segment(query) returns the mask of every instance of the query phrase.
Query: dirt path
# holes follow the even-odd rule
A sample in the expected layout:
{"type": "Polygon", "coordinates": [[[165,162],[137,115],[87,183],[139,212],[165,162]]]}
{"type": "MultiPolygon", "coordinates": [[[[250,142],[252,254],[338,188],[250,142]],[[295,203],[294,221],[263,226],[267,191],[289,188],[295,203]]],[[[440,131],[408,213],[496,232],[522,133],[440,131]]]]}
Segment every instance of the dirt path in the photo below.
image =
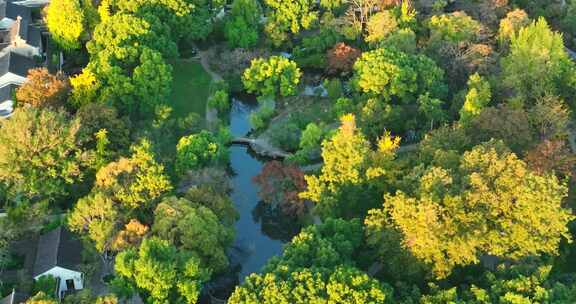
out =
{"type": "Polygon", "coordinates": [[[212,78],[215,82],[223,80],[223,77],[217,73],[212,70],[209,63],[209,58],[210,58],[213,51],[214,50],[211,49],[203,51],[198,50],[198,57],[200,58],[200,62],[202,66],[207,73],[211,75],[212,78]]]}
{"type": "MultiPolygon", "coordinates": [[[[198,48],[198,53],[199,61],[204,70],[210,75],[212,79],[212,83],[222,81],[223,77],[217,73],[212,70],[210,66],[209,59],[212,52],[211,48],[210,50],[200,51],[198,48]]],[[[209,107],[207,103],[206,107],[205,116],[206,126],[209,131],[215,132],[218,124],[218,113],[217,109],[209,107]]]]}

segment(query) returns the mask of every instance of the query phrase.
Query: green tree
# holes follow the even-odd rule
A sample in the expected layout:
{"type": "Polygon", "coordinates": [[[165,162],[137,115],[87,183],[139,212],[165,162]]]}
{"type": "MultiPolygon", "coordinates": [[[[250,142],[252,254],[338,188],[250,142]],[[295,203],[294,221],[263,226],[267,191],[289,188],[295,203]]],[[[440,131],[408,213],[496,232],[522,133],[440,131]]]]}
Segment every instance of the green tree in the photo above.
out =
{"type": "Polygon", "coordinates": [[[257,0],[235,0],[232,4],[229,20],[227,20],[225,27],[225,32],[228,42],[231,47],[236,47],[247,48],[255,46],[258,42],[260,25],[260,20],[262,12],[260,5],[257,0]]]}
{"type": "Polygon", "coordinates": [[[72,212],[67,219],[67,223],[70,230],[84,235],[89,239],[94,242],[95,248],[102,253],[110,249],[114,238],[119,229],[119,224],[122,220],[122,211],[121,207],[111,199],[100,193],[94,193],[82,198],[78,200],[72,212]]]}
{"type": "Polygon", "coordinates": [[[256,93],[268,97],[284,96],[295,95],[297,87],[300,81],[302,74],[296,63],[286,58],[279,56],[273,56],[265,60],[261,58],[252,60],[250,67],[244,71],[242,78],[243,83],[246,90],[251,93],[256,93]]]}
{"type": "Polygon", "coordinates": [[[368,192],[360,186],[370,180],[386,175],[399,143],[399,138],[392,138],[386,133],[378,143],[378,151],[372,151],[369,142],[356,126],[355,117],[350,113],[341,118],[341,125],[336,134],[322,143],[322,157],[324,162],[320,176],[306,175],[308,189],[300,194],[301,198],[308,199],[316,203],[315,211],[324,216],[335,216],[340,217],[363,210],[368,202],[353,196],[356,194],[368,192]],[[373,160],[378,157],[388,158],[389,161],[374,164],[373,160]],[[346,199],[341,195],[347,195],[346,199]]]}
{"type": "Polygon", "coordinates": [[[125,48],[135,45],[140,45],[145,46],[160,52],[167,58],[172,58],[177,56],[177,47],[171,36],[170,30],[166,25],[161,23],[160,19],[156,17],[141,18],[127,13],[118,13],[107,18],[96,27],[92,38],[86,45],[89,53],[94,56],[103,51],[112,52],[116,52],[129,51],[125,48]]]}
{"type": "Polygon", "coordinates": [[[477,40],[482,27],[480,23],[472,18],[462,11],[458,11],[450,14],[433,15],[427,23],[427,26],[430,31],[430,38],[429,42],[430,46],[434,48],[440,46],[444,43],[451,43],[456,44],[466,42],[473,42],[477,40]]]}
{"type": "Polygon", "coordinates": [[[115,269],[118,274],[130,281],[140,288],[148,292],[151,302],[156,303],[196,303],[202,288],[202,284],[210,278],[210,272],[202,267],[198,259],[184,252],[179,251],[167,241],[152,237],[144,240],[138,250],[132,249],[119,253],[116,258],[115,269]]]}
{"type": "Polygon", "coordinates": [[[364,52],[354,65],[355,74],[353,80],[354,84],[360,92],[373,96],[380,96],[387,100],[394,98],[406,103],[415,101],[419,95],[429,92],[433,98],[442,98],[446,89],[443,81],[444,73],[432,60],[425,56],[421,55],[409,55],[393,49],[380,48],[369,52],[364,52]]]}
{"type": "Polygon", "coordinates": [[[430,130],[432,130],[435,122],[440,123],[446,119],[446,114],[442,107],[443,107],[444,103],[442,100],[435,98],[431,98],[429,93],[425,93],[427,94],[420,95],[417,101],[418,105],[418,110],[430,123],[430,130]]]}
{"type": "Polygon", "coordinates": [[[72,119],[65,113],[61,111],[54,111],[25,107],[16,110],[11,118],[0,122],[0,180],[4,185],[8,198],[13,199],[19,197],[32,200],[48,199],[52,200],[68,194],[70,186],[82,180],[84,168],[89,164],[90,158],[89,153],[81,149],[85,138],[81,136],[80,129],[81,125],[79,119],[72,119]]]}
{"type": "Polygon", "coordinates": [[[50,295],[54,294],[54,289],[57,285],[56,286],[57,282],[56,278],[52,275],[43,275],[34,281],[32,293],[35,294],[41,293],[46,294],[50,294],[50,295]]]}
{"type": "Polygon", "coordinates": [[[133,209],[143,206],[150,206],[163,194],[173,189],[169,179],[164,170],[164,166],[155,161],[155,156],[151,149],[150,141],[142,140],[139,144],[132,147],[132,154],[130,158],[120,158],[118,161],[110,163],[97,172],[93,192],[100,192],[127,207],[133,209]]]}
{"type": "Polygon", "coordinates": [[[334,269],[305,268],[292,271],[287,270],[263,274],[252,274],[246,278],[246,282],[236,289],[228,301],[232,304],[249,303],[259,303],[268,304],[277,303],[286,304],[291,303],[295,304],[316,303],[384,303],[392,298],[391,288],[382,284],[354,267],[348,266],[340,266],[334,269]]]}
{"type": "Polygon", "coordinates": [[[188,252],[199,259],[203,268],[210,269],[211,272],[218,273],[224,271],[228,265],[228,259],[226,255],[226,250],[232,242],[234,238],[234,229],[230,226],[224,226],[220,221],[216,214],[206,207],[183,198],[169,197],[161,202],[157,207],[154,213],[155,221],[152,227],[153,233],[164,240],[168,240],[180,250],[188,252]]]}
{"type": "Polygon", "coordinates": [[[464,104],[460,112],[460,121],[465,124],[469,123],[472,118],[480,114],[485,107],[490,103],[492,97],[490,84],[482,77],[477,73],[475,73],[469,77],[468,84],[468,91],[466,95],[464,104]]]}
{"type": "Polygon", "coordinates": [[[324,128],[321,124],[320,126],[315,123],[309,123],[303,131],[301,136],[299,145],[299,149],[295,155],[295,160],[299,161],[304,163],[313,159],[316,152],[320,150],[322,140],[325,134],[324,128]]]}
{"type": "Polygon", "coordinates": [[[224,140],[217,137],[210,132],[204,130],[199,133],[183,137],[179,141],[177,145],[177,152],[175,165],[177,174],[182,175],[188,171],[202,168],[207,166],[216,165],[222,165],[226,163],[229,157],[229,152],[226,146],[227,142],[224,140]]]}
{"type": "Polygon", "coordinates": [[[166,25],[169,29],[174,41],[182,39],[200,40],[206,38],[213,28],[212,21],[213,13],[217,13],[223,4],[223,1],[215,0],[114,0],[105,0],[100,3],[99,10],[101,18],[104,21],[115,13],[126,13],[135,15],[141,17],[149,22],[153,19],[158,18],[161,23],[166,25]]]}
{"type": "Polygon", "coordinates": [[[430,266],[437,277],[442,278],[450,274],[454,267],[478,263],[480,255],[489,254],[501,258],[516,260],[526,257],[542,254],[556,255],[562,239],[572,240],[566,225],[575,218],[568,209],[563,208],[563,201],[567,194],[567,187],[554,176],[547,175],[539,176],[528,170],[526,164],[511,153],[499,142],[490,142],[476,147],[462,156],[458,167],[452,170],[433,166],[421,173],[419,185],[412,195],[399,191],[385,196],[383,209],[371,210],[365,222],[368,235],[383,234],[388,228],[400,232],[403,247],[419,260],[430,266]]]}
{"type": "Polygon", "coordinates": [[[91,32],[98,21],[98,16],[96,10],[93,6],[91,1],[85,0],[56,0],[49,3],[46,13],[46,22],[52,38],[58,45],[66,50],[79,49],[82,45],[82,43],[90,39],[91,32]]]}
{"type": "Polygon", "coordinates": [[[519,304],[526,303],[570,303],[576,295],[576,285],[561,283],[551,278],[551,266],[546,265],[540,266],[534,265],[532,261],[528,261],[523,265],[514,265],[510,266],[500,265],[496,271],[492,272],[487,272],[479,279],[475,280],[474,284],[458,289],[454,287],[450,289],[440,289],[435,285],[430,295],[426,295],[421,298],[421,304],[445,303],[451,301],[450,303],[472,303],[476,304],[501,303],[519,304]]]}
{"type": "Polygon", "coordinates": [[[302,268],[309,268],[316,267],[332,269],[341,264],[354,264],[354,258],[362,244],[363,232],[362,225],[358,219],[348,220],[328,218],[321,225],[314,225],[304,228],[299,234],[294,237],[284,250],[282,256],[276,256],[271,258],[263,269],[264,273],[285,269],[292,270],[302,268]]]}
{"type": "Polygon", "coordinates": [[[245,283],[238,287],[229,299],[230,303],[287,303],[384,303],[391,295],[390,288],[379,283],[354,267],[354,257],[360,249],[362,244],[362,226],[359,220],[348,221],[329,218],[322,224],[310,226],[302,230],[286,247],[282,255],[271,258],[264,268],[262,274],[253,274],[247,277],[245,283]]]}
{"type": "MultiPolygon", "coordinates": [[[[119,109],[121,113],[136,115],[140,117],[152,114],[157,106],[163,104],[170,93],[172,78],[172,68],[164,61],[161,53],[148,47],[136,44],[128,46],[115,48],[107,48],[93,55],[90,62],[81,75],[86,74],[85,78],[93,74],[95,87],[89,89],[96,92],[82,95],[96,98],[95,102],[111,103],[119,109]]],[[[75,86],[86,86],[85,82],[71,81],[74,90],[84,88],[75,86]]]]}
{"type": "Polygon", "coordinates": [[[564,49],[562,34],[551,31],[545,19],[541,18],[520,30],[518,34],[512,36],[509,55],[502,60],[502,75],[504,84],[515,92],[517,97],[521,100],[532,103],[539,98],[549,94],[569,98],[573,97],[576,87],[576,66],[564,49]]]}
{"type": "Polygon", "coordinates": [[[275,46],[279,46],[284,42],[290,38],[290,34],[298,34],[301,30],[310,28],[315,20],[318,18],[317,11],[313,10],[315,2],[311,0],[264,0],[265,5],[270,9],[267,22],[265,26],[265,31],[275,46]]]}

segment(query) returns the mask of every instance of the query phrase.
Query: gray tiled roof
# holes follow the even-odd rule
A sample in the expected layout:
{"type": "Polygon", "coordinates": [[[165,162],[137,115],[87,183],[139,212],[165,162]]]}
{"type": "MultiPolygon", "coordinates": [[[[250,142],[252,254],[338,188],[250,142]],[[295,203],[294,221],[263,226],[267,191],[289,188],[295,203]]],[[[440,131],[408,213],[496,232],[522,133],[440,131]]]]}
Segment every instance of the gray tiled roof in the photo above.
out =
{"type": "Polygon", "coordinates": [[[11,294],[2,299],[0,299],[0,304],[19,304],[23,303],[28,299],[27,295],[23,293],[17,292],[13,290],[11,294]]]}
{"type": "Polygon", "coordinates": [[[35,277],[57,266],[72,270],[78,271],[78,266],[81,262],[82,243],[74,237],[72,233],[66,229],[59,227],[46,233],[39,238],[36,259],[33,272],[33,276],[35,277]]]}

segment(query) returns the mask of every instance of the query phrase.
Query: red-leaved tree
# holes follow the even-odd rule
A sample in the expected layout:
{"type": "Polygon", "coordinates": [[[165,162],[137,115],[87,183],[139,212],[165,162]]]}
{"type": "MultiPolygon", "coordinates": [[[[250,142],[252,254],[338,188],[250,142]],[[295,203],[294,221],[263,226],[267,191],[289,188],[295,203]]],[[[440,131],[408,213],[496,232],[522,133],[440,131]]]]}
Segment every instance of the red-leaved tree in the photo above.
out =
{"type": "Polygon", "coordinates": [[[283,213],[293,216],[298,216],[304,214],[307,210],[305,201],[298,197],[298,194],[306,189],[306,182],[304,178],[304,174],[299,167],[292,165],[285,165],[278,161],[272,161],[265,164],[260,174],[253,178],[254,182],[258,183],[260,187],[259,194],[263,201],[281,209],[283,213]]]}
{"type": "Polygon", "coordinates": [[[576,164],[576,157],[574,157],[569,148],[566,146],[564,141],[560,140],[545,140],[526,154],[525,160],[532,170],[536,171],[539,174],[545,174],[553,172],[563,176],[570,176],[574,172],[574,168],[576,164]]]}
{"type": "Polygon", "coordinates": [[[351,71],[355,62],[361,55],[361,51],[357,49],[340,42],[338,43],[332,48],[327,51],[327,72],[331,74],[342,73],[347,73],[351,71]]]}

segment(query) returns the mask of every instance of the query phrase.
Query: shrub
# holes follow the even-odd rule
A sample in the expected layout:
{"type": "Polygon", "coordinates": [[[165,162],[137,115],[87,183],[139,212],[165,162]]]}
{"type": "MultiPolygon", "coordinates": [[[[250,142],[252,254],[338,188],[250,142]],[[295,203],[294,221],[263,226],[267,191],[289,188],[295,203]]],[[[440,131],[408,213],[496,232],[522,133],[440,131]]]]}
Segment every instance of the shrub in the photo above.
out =
{"type": "Polygon", "coordinates": [[[208,102],[208,106],[216,109],[220,112],[225,112],[229,110],[230,108],[230,103],[229,96],[227,92],[222,90],[218,90],[209,98],[208,102]]]}
{"type": "Polygon", "coordinates": [[[338,118],[346,114],[354,112],[355,108],[353,101],[349,98],[342,97],[337,99],[332,110],[333,113],[336,118],[338,118]]]}
{"type": "Polygon", "coordinates": [[[35,280],[33,287],[33,294],[38,294],[36,293],[42,292],[45,294],[50,296],[55,294],[56,292],[56,279],[51,275],[44,275],[35,280]]]}
{"type": "Polygon", "coordinates": [[[272,126],[270,130],[272,143],[277,146],[286,151],[293,151],[297,150],[299,145],[301,132],[297,124],[288,122],[289,123],[276,124],[272,126]]]}
{"type": "Polygon", "coordinates": [[[251,125],[254,130],[260,130],[266,127],[274,115],[275,111],[273,106],[267,103],[266,103],[262,105],[258,111],[254,112],[250,115],[249,120],[251,125]]]}
{"type": "Polygon", "coordinates": [[[199,133],[183,137],[179,141],[177,145],[176,168],[176,172],[181,176],[187,171],[201,168],[212,165],[224,164],[228,159],[228,150],[225,145],[224,139],[219,138],[210,132],[204,130],[199,133]]]}
{"type": "Polygon", "coordinates": [[[336,78],[329,80],[324,80],[323,85],[327,92],[328,97],[332,100],[335,100],[341,97],[343,93],[342,83],[341,82],[338,78],[336,78]]]}

